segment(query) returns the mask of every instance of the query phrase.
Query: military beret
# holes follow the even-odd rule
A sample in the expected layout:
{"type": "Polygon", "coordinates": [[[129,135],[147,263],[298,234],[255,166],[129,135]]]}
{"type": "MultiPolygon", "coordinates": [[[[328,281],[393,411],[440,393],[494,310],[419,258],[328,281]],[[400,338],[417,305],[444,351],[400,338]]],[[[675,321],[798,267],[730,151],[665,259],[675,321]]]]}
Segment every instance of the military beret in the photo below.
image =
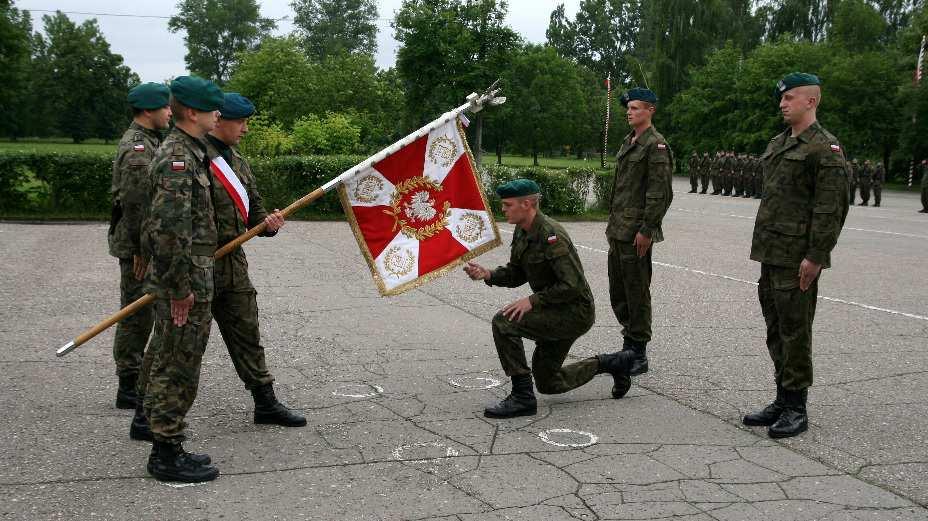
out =
{"type": "Polygon", "coordinates": [[[251,116],[255,113],[255,108],[252,102],[247,98],[238,93],[230,92],[224,94],[224,103],[219,110],[223,119],[243,119],[251,116]]]}
{"type": "Polygon", "coordinates": [[[172,81],[170,89],[172,94],[179,102],[188,107],[202,111],[213,111],[218,110],[223,105],[224,99],[223,93],[220,89],[214,82],[195,76],[181,76],[176,78],[172,81]]]}
{"type": "Polygon", "coordinates": [[[657,104],[658,98],[654,92],[646,88],[636,87],[624,92],[620,99],[622,105],[627,108],[629,102],[636,100],[644,101],[651,104],[657,104]]]}
{"type": "Polygon", "coordinates": [[[812,74],[795,72],[787,75],[777,83],[776,95],[779,99],[786,92],[797,87],[811,85],[821,85],[821,82],[817,75],[812,74]]]}
{"type": "Polygon", "coordinates": [[[499,197],[504,199],[506,198],[521,197],[540,193],[540,188],[536,182],[528,179],[516,179],[497,187],[496,192],[499,197]]]}
{"type": "Polygon", "coordinates": [[[168,105],[170,96],[170,90],[166,85],[150,82],[138,85],[132,88],[128,93],[127,100],[131,106],[138,109],[149,110],[159,109],[168,105]]]}

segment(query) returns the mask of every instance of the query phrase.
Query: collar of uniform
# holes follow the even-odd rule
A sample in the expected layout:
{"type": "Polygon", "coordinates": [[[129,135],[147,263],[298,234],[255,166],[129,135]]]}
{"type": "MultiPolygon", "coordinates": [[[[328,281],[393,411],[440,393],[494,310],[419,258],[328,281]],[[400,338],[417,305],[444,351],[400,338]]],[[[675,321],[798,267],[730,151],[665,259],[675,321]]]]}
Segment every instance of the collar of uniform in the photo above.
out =
{"type": "Polygon", "coordinates": [[[799,135],[795,137],[799,141],[806,143],[810,142],[812,136],[818,132],[821,127],[818,121],[816,120],[799,135]]]}
{"type": "Polygon", "coordinates": [[[530,240],[535,239],[539,236],[539,233],[544,223],[545,223],[546,217],[540,210],[538,210],[532,224],[527,232],[527,236],[530,240]]]}
{"type": "Polygon", "coordinates": [[[182,129],[175,126],[175,129],[179,134],[188,144],[193,151],[198,161],[204,161],[206,157],[206,145],[203,140],[195,137],[189,134],[182,129]]]}
{"type": "Polygon", "coordinates": [[[634,138],[630,140],[630,143],[645,144],[647,140],[646,138],[653,134],[655,131],[653,125],[651,125],[636,138],[634,136],[634,128],[630,134],[630,137],[634,138]]]}
{"type": "Polygon", "coordinates": [[[220,139],[216,137],[211,134],[206,134],[206,141],[215,148],[218,153],[228,162],[231,162],[231,158],[233,154],[233,149],[228,145],[220,139]]]}
{"type": "Polygon", "coordinates": [[[158,130],[148,128],[144,126],[133,120],[131,124],[130,123],[130,128],[144,133],[150,136],[156,138],[159,142],[161,139],[161,134],[158,130]]]}

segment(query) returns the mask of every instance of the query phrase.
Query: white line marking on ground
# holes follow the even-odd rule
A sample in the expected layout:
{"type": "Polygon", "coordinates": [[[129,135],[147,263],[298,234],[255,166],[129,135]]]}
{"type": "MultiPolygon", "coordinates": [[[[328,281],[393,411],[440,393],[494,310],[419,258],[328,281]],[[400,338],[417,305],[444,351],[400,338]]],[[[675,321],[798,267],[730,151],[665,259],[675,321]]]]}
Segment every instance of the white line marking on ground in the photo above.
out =
{"type": "Polygon", "coordinates": [[[453,377],[449,378],[449,383],[453,386],[465,389],[478,390],[488,389],[500,386],[502,382],[496,378],[488,377],[474,377],[463,375],[465,376],[453,377]],[[477,385],[459,382],[458,379],[465,380],[473,380],[487,382],[484,384],[477,384],[477,385]]]}
{"type": "MultiPolygon", "coordinates": [[[[870,305],[847,300],[819,295],[818,299],[829,301],[881,312],[902,316],[919,320],[928,321],[928,316],[924,316],[870,305]]],[[[679,265],[652,261],[654,265],[685,271],[696,274],[709,276],[757,286],[757,282],[691,268],[679,265]]],[[[575,243],[577,248],[603,254],[608,254],[607,250],[598,249],[575,243]]],[[[506,233],[512,234],[511,230],[500,230],[506,233]]]]}
{"type": "Polygon", "coordinates": [[[403,459],[403,452],[411,448],[426,447],[434,447],[439,449],[443,449],[445,453],[445,457],[454,457],[460,455],[459,451],[452,447],[445,445],[445,443],[441,441],[434,441],[430,442],[421,442],[399,446],[394,449],[392,453],[395,460],[400,461],[407,461],[411,463],[422,463],[444,459],[441,457],[424,459],[406,460],[403,459]]]}
{"type": "Polygon", "coordinates": [[[551,445],[559,447],[582,448],[590,446],[598,442],[598,437],[592,433],[563,428],[557,428],[555,429],[549,429],[538,433],[538,437],[545,443],[551,445]],[[550,438],[550,434],[574,434],[587,437],[589,439],[585,442],[575,443],[563,443],[555,441],[550,438]]]}
{"type": "Polygon", "coordinates": [[[368,398],[383,394],[384,390],[381,386],[370,384],[351,384],[349,385],[341,386],[331,393],[335,396],[351,398],[368,398]],[[352,389],[364,388],[365,387],[371,389],[371,391],[365,392],[351,392],[352,389]]]}

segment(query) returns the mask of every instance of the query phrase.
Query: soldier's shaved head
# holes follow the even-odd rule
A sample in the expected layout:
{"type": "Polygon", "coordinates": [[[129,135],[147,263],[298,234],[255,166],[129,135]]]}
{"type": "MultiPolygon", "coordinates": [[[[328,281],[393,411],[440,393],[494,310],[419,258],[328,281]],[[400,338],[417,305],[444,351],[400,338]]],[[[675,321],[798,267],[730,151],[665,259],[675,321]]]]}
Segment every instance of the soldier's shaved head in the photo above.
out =
{"type": "Polygon", "coordinates": [[[781,95],[779,106],[785,123],[789,124],[793,129],[793,135],[797,135],[810,126],[817,118],[817,109],[821,99],[821,88],[816,85],[805,85],[788,90],[781,95]]]}

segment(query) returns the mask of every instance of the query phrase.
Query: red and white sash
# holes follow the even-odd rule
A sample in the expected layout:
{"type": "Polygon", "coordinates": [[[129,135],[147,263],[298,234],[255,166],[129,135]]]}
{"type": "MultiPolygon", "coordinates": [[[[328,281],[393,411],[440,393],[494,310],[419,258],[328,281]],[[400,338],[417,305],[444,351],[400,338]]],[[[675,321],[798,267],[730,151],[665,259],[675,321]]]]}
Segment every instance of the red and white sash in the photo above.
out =
{"type": "Polygon", "coordinates": [[[232,169],[222,156],[218,156],[210,161],[210,168],[215,178],[219,180],[229,195],[241,215],[246,226],[250,223],[248,219],[249,209],[249,199],[246,189],[232,169]]]}

